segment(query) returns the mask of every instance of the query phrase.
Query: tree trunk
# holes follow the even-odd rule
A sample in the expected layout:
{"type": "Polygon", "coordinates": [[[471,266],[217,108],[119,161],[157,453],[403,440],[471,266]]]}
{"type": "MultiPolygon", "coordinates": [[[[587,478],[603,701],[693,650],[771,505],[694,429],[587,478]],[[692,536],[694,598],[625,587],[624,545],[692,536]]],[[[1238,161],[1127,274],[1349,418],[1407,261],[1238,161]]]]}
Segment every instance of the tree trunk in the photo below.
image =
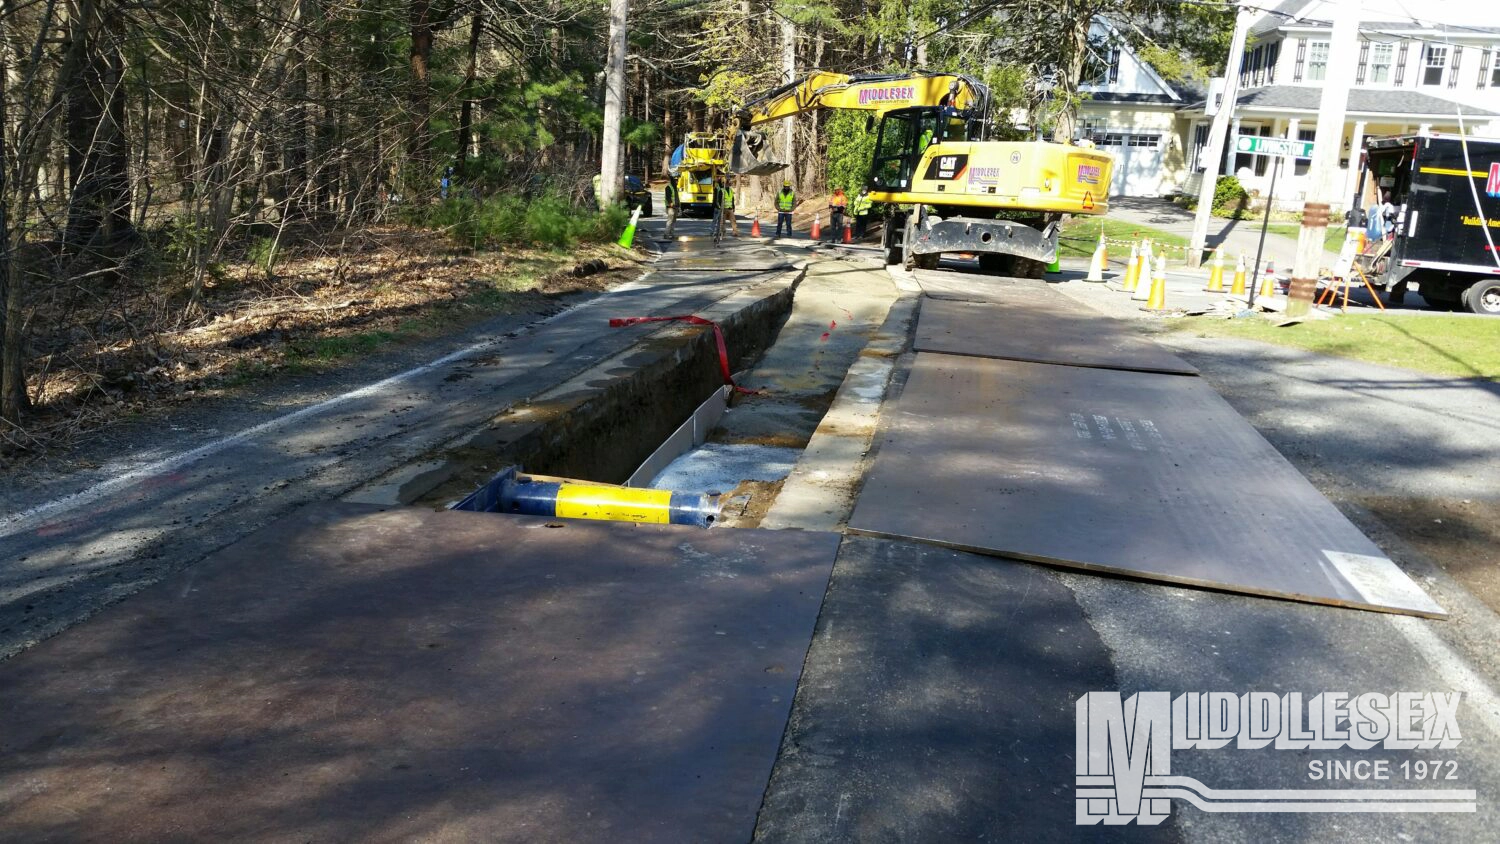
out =
{"type": "Polygon", "coordinates": [[[477,58],[483,27],[482,10],[477,10],[473,16],[468,46],[468,60],[463,85],[464,98],[461,107],[455,157],[458,172],[463,173],[473,140],[474,87],[477,75],[477,58]]]}
{"type": "Polygon", "coordinates": [[[1077,18],[1067,36],[1069,49],[1066,58],[1066,65],[1059,75],[1058,86],[1054,93],[1054,101],[1057,107],[1052,136],[1055,141],[1066,142],[1073,138],[1077,122],[1078,90],[1088,51],[1088,34],[1091,18],[1084,15],[1077,18]]]}
{"type": "Polygon", "coordinates": [[[604,108],[600,168],[600,195],[603,205],[608,206],[618,201],[623,179],[620,171],[621,157],[621,135],[624,99],[626,40],[628,0],[610,0],[608,53],[605,74],[604,108]]]}
{"type": "Polygon", "coordinates": [[[408,152],[412,164],[424,179],[430,162],[430,89],[429,66],[434,38],[431,0],[411,0],[410,9],[410,67],[411,73],[409,103],[411,118],[408,152]]]}

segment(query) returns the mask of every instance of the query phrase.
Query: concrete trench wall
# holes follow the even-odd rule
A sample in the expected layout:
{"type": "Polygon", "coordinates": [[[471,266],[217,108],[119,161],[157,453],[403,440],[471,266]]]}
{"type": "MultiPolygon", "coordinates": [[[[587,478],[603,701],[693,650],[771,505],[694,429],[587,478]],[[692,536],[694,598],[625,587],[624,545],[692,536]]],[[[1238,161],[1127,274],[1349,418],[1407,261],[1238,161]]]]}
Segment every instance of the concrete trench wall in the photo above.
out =
{"type": "MultiPolygon", "coordinates": [[[[507,465],[520,465],[529,472],[620,484],[722,383],[716,342],[711,328],[685,325],[664,329],[626,352],[524,404],[506,410],[464,444],[448,451],[436,467],[404,483],[400,496],[402,501],[440,507],[465,496],[507,465]]],[[[798,273],[790,284],[781,279],[739,293],[739,307],[715,307],[700,315],[718,322],[724,332],[732,370],[758,357],[772,343],[791,310],[798,273]]]]}

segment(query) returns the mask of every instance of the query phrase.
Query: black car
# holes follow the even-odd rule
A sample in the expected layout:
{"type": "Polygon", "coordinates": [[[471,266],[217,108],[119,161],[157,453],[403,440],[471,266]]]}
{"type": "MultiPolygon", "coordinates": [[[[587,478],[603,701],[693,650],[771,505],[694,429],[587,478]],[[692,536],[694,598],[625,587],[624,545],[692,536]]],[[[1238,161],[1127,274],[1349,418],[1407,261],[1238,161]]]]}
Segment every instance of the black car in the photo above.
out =
{"type": "Polygon", "coordinates": [[[633,210],[638,207],[641,209],[641,215],[645,217],[652,216],[653,204],[652,196],[648,187],[637,176],[626,176],[624,182],[624,200],[628,209],[633,210]]]}

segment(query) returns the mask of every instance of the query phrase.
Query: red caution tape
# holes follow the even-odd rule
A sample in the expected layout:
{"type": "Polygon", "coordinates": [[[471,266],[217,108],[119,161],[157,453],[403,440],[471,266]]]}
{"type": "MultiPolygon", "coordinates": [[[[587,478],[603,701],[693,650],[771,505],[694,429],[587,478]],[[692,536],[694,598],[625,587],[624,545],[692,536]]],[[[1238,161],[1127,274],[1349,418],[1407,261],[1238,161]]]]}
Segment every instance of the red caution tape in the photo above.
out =
{"type": "Polygon", "coordinates": [[[730,386],[737,392],[752,395],[759,395],[761,391],[748,389],[736,385],[732,377],[725,338],[722,330],[717,323],[695,315],[676,316],[628,317],[609,319],[609,326],[613,328],[626,327],[644,323],[677,321],[697,325],[704,325],[712,328],[716,342],[721,372],[725,384],[730,386]]]}

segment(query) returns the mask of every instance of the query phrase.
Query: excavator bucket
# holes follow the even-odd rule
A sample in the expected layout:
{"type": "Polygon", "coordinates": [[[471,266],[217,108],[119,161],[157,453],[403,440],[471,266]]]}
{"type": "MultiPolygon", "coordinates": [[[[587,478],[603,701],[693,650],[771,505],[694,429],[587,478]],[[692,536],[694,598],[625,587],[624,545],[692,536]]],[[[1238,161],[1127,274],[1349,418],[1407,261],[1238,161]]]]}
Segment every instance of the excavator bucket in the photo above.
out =
{"type": "Polygon", "coordinates": [[[789,166],[785,163],[759,159],[757,151],[765,147],[764,137],[760,132],[737,132],[731,148],[729,167],[730,174],[741,176],[763,176],[773,174],[789,166]]]}

